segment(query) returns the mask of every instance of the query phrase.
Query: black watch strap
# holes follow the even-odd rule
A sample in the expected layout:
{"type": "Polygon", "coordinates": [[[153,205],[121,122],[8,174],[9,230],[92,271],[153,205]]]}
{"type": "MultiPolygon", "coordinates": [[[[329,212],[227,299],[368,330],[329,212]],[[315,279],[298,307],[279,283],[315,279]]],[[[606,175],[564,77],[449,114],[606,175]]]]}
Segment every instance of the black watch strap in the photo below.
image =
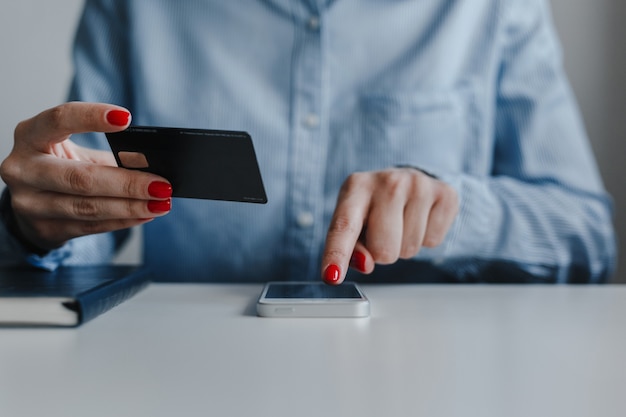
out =
{"type": "Polygon", "coordinates": [[[38,247],[27,240],[20,230],[16,220],[11,201],[11,196],[9,188],[5,187],[0,198],[0,218],[9,233],[20,243],[25,250],[41,257],[50,251],[38,247]]]}
{"type": "Polygon", "coordinates": [[[421,172],[429,177],[433,178],[434,179],[440,179],[437,176],[423,169],[412,165],[403,164],[401,165],[396,165],[396,168],[407,168],[414,169],[421,172]]]}

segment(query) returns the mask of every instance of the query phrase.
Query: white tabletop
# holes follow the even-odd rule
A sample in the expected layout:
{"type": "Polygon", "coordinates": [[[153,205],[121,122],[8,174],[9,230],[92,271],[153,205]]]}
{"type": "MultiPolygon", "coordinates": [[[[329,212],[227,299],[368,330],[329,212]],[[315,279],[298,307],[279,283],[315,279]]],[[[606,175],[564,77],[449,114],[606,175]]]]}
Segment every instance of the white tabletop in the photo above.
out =
{"type": "Polygon", "coordinates": [[[532,417],[626,416],[626,286],[433,286],[413,285],[364,287],[373,311],[369,319],[307,319],[255,317],[254,304],[262,286],[236,285],[158,285],[153,285],[134,298],[77,329],[0,329],[0,416],[152,416],[430,416],[532,417]]]}

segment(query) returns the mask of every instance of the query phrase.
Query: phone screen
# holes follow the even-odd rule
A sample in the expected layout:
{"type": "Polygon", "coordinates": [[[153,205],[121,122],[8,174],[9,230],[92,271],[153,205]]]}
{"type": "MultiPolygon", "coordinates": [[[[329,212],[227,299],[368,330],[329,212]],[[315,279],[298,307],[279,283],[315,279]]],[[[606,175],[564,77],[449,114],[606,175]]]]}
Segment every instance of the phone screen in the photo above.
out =
{"type": "Polygon", "coordinates": [[[355,285],[351,283],[346,283],[336,286],[331,286],[324,283],[272,283],[265,294],[265,298],[272,299],[359,299],[363,297],[355,285]]]}

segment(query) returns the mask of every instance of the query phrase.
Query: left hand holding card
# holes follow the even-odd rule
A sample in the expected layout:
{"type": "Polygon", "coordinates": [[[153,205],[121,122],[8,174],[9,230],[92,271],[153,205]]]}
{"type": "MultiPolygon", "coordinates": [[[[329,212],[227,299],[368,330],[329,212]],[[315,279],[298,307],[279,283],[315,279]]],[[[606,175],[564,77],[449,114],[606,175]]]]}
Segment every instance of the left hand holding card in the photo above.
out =
{"type": "Polygon", "coordinates": [[[179,197],[267,204],[267,198],[251,137],[247,132],[155,127],[132,126],[124,131],[106,134],[109,143],[119,166],[154,173],[167,179],[172,185],[173,197],[179,197]]]}

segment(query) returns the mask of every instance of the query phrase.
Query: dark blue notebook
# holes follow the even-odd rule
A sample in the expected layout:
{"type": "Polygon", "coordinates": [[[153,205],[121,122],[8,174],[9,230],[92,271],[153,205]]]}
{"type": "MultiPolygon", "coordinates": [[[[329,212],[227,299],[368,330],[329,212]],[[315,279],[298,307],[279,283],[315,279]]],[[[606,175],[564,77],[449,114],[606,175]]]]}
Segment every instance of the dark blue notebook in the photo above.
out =
{"type": "Polygon", "coordinates": [[[87,267],[62,267],[52,272],[27,267],[21,268],[0,268],[0,326],[56,326],[75,327],[94,318],[133,296],[149,283],[149,275],[146,269],[134,266],[89,266],[87,267]]]}

